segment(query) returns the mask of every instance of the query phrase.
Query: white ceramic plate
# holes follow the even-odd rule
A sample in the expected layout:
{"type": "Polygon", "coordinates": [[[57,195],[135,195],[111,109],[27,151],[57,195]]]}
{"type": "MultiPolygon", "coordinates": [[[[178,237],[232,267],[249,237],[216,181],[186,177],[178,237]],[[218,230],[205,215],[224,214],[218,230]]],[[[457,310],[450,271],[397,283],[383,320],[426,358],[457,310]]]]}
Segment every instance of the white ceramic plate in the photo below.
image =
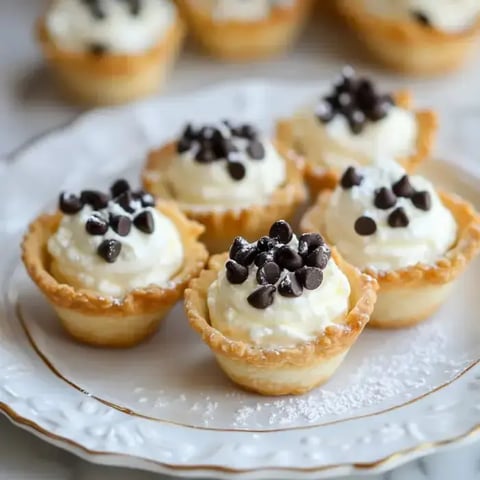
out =
{"type": "MultiPolygon", "coordinates": [[[[221,374],[208,349],[189,328],[180,305],[172,312],[157,335],[139,347],[124,351],[108,351],[84,347],[69,340],[61,331],[51,309],[28,278],[18,258],[18,243],[27,222],[41,210],[53,207],[59,189],[80,190],[84,185],[106,187],[114,178],[125,175],[137,183],[142,160],[149,148],[171,137],[187,119],[210,120],[227,117],[254,121],[269,129],[278,115],[286,114],[321,89],[308,86],[299,87],[257,82],[219,87],[176,98],[160,99],[125,107],[91,113],[27,147],[0,166],[0,223],[3,227],[0,278],[0,409],[15,422],[54,443],[95,462],[141,468],[184,476],[262,478],[320,478],[385,469],[445,446],[473,438],[480,428],[480,371],[478,367],[480,332],[478,323],[480,271],[479,262],[472,264],[455,289],[454,295],[435,317],[416,328],[397,332],[365,331],[336,375],[328,384],[304,396],[278,399],[262,397],[240,391],[221,374]]],[[[459,192],[480,206],[479,180],[457,167],[438,161],[427,166],[424,172],[446,187],[459,192]]]]}

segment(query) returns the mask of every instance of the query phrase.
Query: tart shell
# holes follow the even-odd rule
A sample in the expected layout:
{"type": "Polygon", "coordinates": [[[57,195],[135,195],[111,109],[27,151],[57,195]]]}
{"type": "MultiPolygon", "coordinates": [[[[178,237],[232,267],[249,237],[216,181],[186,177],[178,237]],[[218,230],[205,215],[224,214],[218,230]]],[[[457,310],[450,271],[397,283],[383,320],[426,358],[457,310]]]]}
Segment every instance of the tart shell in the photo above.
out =
{"type": "Polygon", "coordinates": [[[374,307],[377,286],[376,281],[345,262],[334,250],[332,254],[337,264],[349,280],[351,288],[350,309],[343,322],[337,326],[330,326],[313,341],[299,344],[293,347],[266,348],[226,337],[222,332],[211,326],[207,302],[208,290],[210,286],[216,279],[227,258],[227,254],[217,255],[211,258],[208,268],[202,271],[199,277],[192,281],[185,293],[185,308],[190,324],[214,353],[220,366],[231,379],[243,388],[265,395],[277,395],[300,394],[308,391],[328,380],[342,361],[368,321],[374,307]]]}
{"type": "Polygon", "coordinates": [[[57,313],[66,331],[74,338],[84,343],[105,347],[127,347],[137,344],[155,331],[160,321],[180,298],[189,281],[200,272],[208,258],[208,254],[205,248],[197,239],[203,231],[202,226],[185,218],[175,205],[167,202],[158,202],[157,209],[172,220],[179,232],[184,246],[184,263],[180,271],[176,273],[165,287],[151,285],[145,288],[133,290],[121,299],[105,296],[86,289],[78,289],[56,279],[50,271],[52,261],[47,249],[47,242],[57,229],[62,217],[61,213],[42,215],[32,222],[22,242],[22,259],[30,276],[40,289],[57,313]]]}
{"type": "MultiPolygon", "coordinates": [[[[251,242],[268,233],[269,226],[280,218],[291,221],[297,209],[306,199],[306,192],[303,181],[303,161],[295,155],[290,153],[279,144],[276,149],[285,159],[287,167],[287,176],[286,183],[275,190],[266,203],[253,205],[235,209],[200,209],[178,202],[179,206],[188,217],[204,225],[205,232],[201,239],[207,246],[210,253],[219,253],[227,250],[236,236],[241,235],[251,242]]],[[[175,143],[172,142],[157,150],[152,151],[149,155],[144,169],[142,173],[142,181],[145,189],[159,198],[174,199],[167,185],[161,181],[162,173],[174,159],[176,155],[175,143]]]]}
{"type": "Polygon", "coordinates": [[[54,71],[61,87],[66,96],[75,103],[95,106],[117,104],[128,102],[156,92],[160,86],[164,84],[179,51],[185,35],[185,29],[182,22],[178,19],[172,25],[164,37],[151,49],[143,53],[127,55],[107,53],[101,56],[83,52],[73,52],[64,50],[52,40],[42,17],[37,25],[37,39],[42,49],[45,58],[54,71]]]}
{"type": "MultiPolygon", "coordinates": [[[[299,154],[305,156],[305,178],[313,201],[321,191],[335,188],[340,178],[340,174],[334,170],[322,167],[317,159],[309,158],[301,139],[301,118],[295,118],[280,120],[277,124],[277,137],[283,144],[287,145],[299,154]]],[[[414,153],[407,157],[397,159],[408,173],[413,173],[425,159],[429,157],[434,144],[438,127],[438,119],[436,113],[430,110],[417,110],[415,114],[418,126],[418,134],[414,153]]],[[[412,95],[407,91],[400,91],[395,93],[396,106],[412,111],[413,103],[412,95]]],[[[356,161],[352,156],[352,162],[356,161]]]]}
{"type": "Polygon", "coordinates": [[[307,19],[312,0],[296,0],[291,7],[279,8],[273,8],[271,14],[268,18],[254,21],[216,20],[211,17],[210,12],[196,6],[189,0],[178,0],[179,7],[185,18],[191,32],[202,48],[209,54],[222,60],[235,61],[244,61],[260,59],[280,53],[288,49],[297,38],[307,19]]]}
{"type": "Polygon", "coordinates": [[[338,0],[337,5],[340,14],[355,31],[365,46],[376,58],[387,66],[401,72],[413,74],[438,74],[447,72],[457,69],[468,57],[473,51],[480,32],[480,18],[475,25],[463,32],[457,33],[447,33],[420,25],[414,21],[397,20],[373,14],[367,11],[363,0],[338,0]]]}
{"type": "MultiPolygon", "coordinates": [[[[365,268],[363,272],[376,279],[379,285],[377,302],[369,324],[370,327],[385,328],[401,328],[415,325],[429,318],[443,303],[447,298],[453,286],[454,282],[466,268],[468,264],[480,250],[480,217],[470,204],[455,195],[440,192],[441,201],[450,211],[456,220],[458,231],[456,243],[443,257],[433,264],[418,263],[415,265],[392,271],[378,271],[372,268],[365,268]]],[[[324,213],[328,204],[331,192],[325,191],[320,194],[316,204],[309,209],[301,220],[300,227],[301,231],[322,231],[325,237],[324,213]]]]}

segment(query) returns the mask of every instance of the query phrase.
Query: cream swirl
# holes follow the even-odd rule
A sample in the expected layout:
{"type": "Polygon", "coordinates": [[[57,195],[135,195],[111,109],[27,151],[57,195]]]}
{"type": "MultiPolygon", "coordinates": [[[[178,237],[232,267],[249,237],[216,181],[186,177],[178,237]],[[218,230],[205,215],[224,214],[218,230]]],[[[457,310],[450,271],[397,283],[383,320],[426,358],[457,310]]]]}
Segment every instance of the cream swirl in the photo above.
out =
{"type": "Polygon", "coordinates": [[[132,202],[132,206],[136,209],[136,213],[129,213],[114,201],[109,201],[107,207],[95,211],[90,205],[86,205],[77,213],[64,215],[56,232],[48,241],[48,250],[52,258],[51,272],[57,279],[76,288],[87,289],[107,296],[122,297],[130,291],[137,288],[144,288],[150,285],[164,286],[181,267],[184,255],[180,234],[170,219],[152,207],[142,208],[139,201],[132,202]],[[86,224],[93,217],[108,224],[113,216],[122,216],[132,220],[140,212],[150,212],[153,223],[153,231],[148,234],[133,225],[127,234],[120,235],[110,226],[104,234],[87,233],[86,224]],[[97,253],[102,242],[113,240],[121,244],[121,251],[111,264],[97,253]]]}
{"type": "Polygon", "coordinates": [[[434,28],[447,33],[456,33],[464,31],[473,26],[480,16],[480,3],[476,0],[397,0],[393,1],[377,0],[365,0],[365,4],[370,12],[387,17],[403,20],[410,20],[415,19],[434,28]]]}
{"type": "MultiPolygon", "coordinates": [[[[202,137],[203,147],[197,139],[193,139],[188,149],[179,153],[171,163],[167,171],[163,174],[159,174],[172,192],[176,200],[186,205],[190,208],[237,208],[267,202],[272,193],[286,181],[286,166],[285,161],[276,150],[272,143],[263,137],[255,135],[253,139],[236,135],[222,123],[210,128],[214,132],[220,132],[221,138],[218,142],[228,142],[228,153],[218,153],[215,158],[199,158],[205,150],[201,151],[206,144],[210,145],[208,138],[202,137]],[[253,141],[258,151],[250,152],[249,148],[253,141]]],[[[211,150],[206,150],[206,156],[210,155],[211,150]]],[[[212,149],[216,149],[215,142],[212,149]]]]}
{"type": "Polygon", "coordinates": [[[389,271],[415,265],[419,263],[430,264],[442,257],[455,242],[457,233],[457,226],[453,215],[442,203],[430,182],[421,176],[406,177],[404,170],[393,161],[384,161],[376,165],[356,169],[356,181],[346,187],[339,185],[330,197],[324,216],[324,226],[327,237],[338,249],[345,259],[360,268],[370,267],[382,271],[389,271]],[[366,229],[358,224],[359,219],[366,220],[366,229]]]}
{"type": "Polygon", "coordinates": [[[46,26],[54,42],[63,49],[76,52],[91,51],[119,54],[138,54],[151,48],[162,39],[176,18],[176,10],[174,4],[169,0],[93,0],[88,2],[80,0],[55,0],[46,15],[46,26]]]}

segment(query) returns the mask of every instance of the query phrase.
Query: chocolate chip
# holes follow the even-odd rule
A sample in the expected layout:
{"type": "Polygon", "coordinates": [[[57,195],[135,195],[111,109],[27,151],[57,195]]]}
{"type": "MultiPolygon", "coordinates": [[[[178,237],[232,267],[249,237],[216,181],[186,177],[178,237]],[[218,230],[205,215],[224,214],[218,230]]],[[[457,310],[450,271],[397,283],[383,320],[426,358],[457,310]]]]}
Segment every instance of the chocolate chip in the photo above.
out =
{"type": "Polygon", "coordinates": [[[366,114],[370,121],[378,121],[386,117],[391,108],[392,104],[391,100],[387,99],[388,97],[384,99],[377,99],[372,106],[372,107],[366,110],[366,114]]]}
{"type": "Polygon", "coordinates": [[[201,128],[199,134],[200,137],[206,140],[212,140],[215,134],[215,128],[207,125],[201,128]]]}
{"type": "Polygon", "coordinates": [[[409,224],[409,220],[407,215],[405,211],[402,207],[397,207],[388,217],[388,224],[393,228],[398,228],[407,227],[409,224]]]}
{"type": "Polygon", "coordinates": [[[121,236],[127,236],[130,232],[132,223],[129,217],[122,215],[113,215],[110,219],[110,225],[117,234],[121,236]]]}
{"type": "Polygon", "coordinates": [[[147,207],[153,207],[156,205],[156,201],[154,196],[149,193],[148,193],[141,190],[134,194],[134,199],[140,200],[142,207],[146,208],[147,207]]]}
{"type": "Polygon", "coordinates": [[[317,106],[315,110],[315,114],[318,119],[323,123],[328,123],[333,119],[335,115],[335,111],[331,103],[324,99],[323,98],[317,106]]]}
{"type": "Polygon", "coordinates": [[[93,215],[87,219],[85,226],[87,232],[91,235],[103,235],[107,232],[109,227],[107,222],[101,218],[95,215],[93,215]]]}
{"type": "Polygon", "coordinates": [[[104,259],[107,263],[114,263],[119,255],[121,251],[122,246],[120,242],[114,239],[106,239],[101,243],[97,249],[97,254],[104,259]]]}
{"type": "Polygon", "coordinates": [[[100,210],[107,207],[110,197],[106,194],[100,191],[89,190],[85,190],[81,192],[80,198],[83,204],[87,204],[91,206],[94,210],[100,210]]]}
{"type": "Polygon", "coordinates": [[[154,218],[151,212],[146,210],[136,216],[133,220],[133,222],[136,228],[144,233],[149,234],[153,233],[155,229],[155,225],[154,218]]]}
{"type": "Polygon", "coordinates": [[[403,175],[398,181],[393,184],[392,188],[394,193],[399,197],[403,197],[408,198],[412,197],[415,191],[409,180],[408,175],[403,175]]]}
{"type": "Polygon", "coordinates": [[[195,140],[197,137],[197,133],[193,127],[191,123],[188,123],[185,128],[182,134],[182,137],[191,140],[195,140]]]}
{"type": "Polygon", "coordinates": [[[257,140],[252,140],[249,144],[246,149],[247,153],[252,159],[256,160],[260,160],[264,158],[265,156],[265,149],[261,142],[257,140]]]}
{"type": "Polygon", "coordinates": [[[281,243],[286,244],[290,242],[293,236],[293,231],[289,223],[284,220],[277,220],[271,227],[269,233],[270,237],[277,240],[281,243]]]}
{"type": "Polygon", "coordinates": [[[299,253],[298,253],[288,246],[287,245],[283,245],[276,251],[275,256],[275,260],[280,267],[293,271],[303,266],[303,260],[299,253]]]}
{"type": "Polygon", "coordinates": [[[429,17],[423,12],[417,10],[413,10],[411,13],[412,17],[421,25],[427,27],[431,27],[431,23],[429,17]]]}
{"type": "Polygon", "coordinates": [[[258,269],[256,275],[257,283],[261,285],[274,284],[278,281],[280,277],[281,271],[280,267],[274,262],[266,262],[262,267],[258,269]]]}
{"type": "Polygon", "coordinates": [[[245,282],[248,277],[248,268],[239,264],[233,260],[228,260],[225,266],[226,268],[226,276],[228,281],[232,284],[241,284],[245,282]]]}
{"type": "Polygon", "coordinates": [[[365,216],[360,216],[356,221],[354,225],[355,230],[358,235],[365,236],[373,235],[377,231],[377,226],[375,222],[371,217],[365,216]]]}
{"type": "Polygon", "coordinates": [[[93,55],[97,57],[101,57],[107,53],[108,49],[106,45],[98,42],[92,42],[94,43],[90,43],[88,47],[88,51],[93,55]]]}
{"type": "Polygon", "coordinates": [[[361,185],[363,180],[363,176],[359,174],[353,166],[349,166],[345,171],[342,176],[340,181],[341,185],[344,189],[348,189],[361,185]]]}
{"type": "Polygon", "coordinates": [[[215,142],[213,146],[214,153],[218,159],[227,158],[232,153],[238,151],[233,142],[229,139],[222,138],[215,142]]]}
{"type": "Polygon", "coordinates": [[[105,12],[101,9],[99,0],[82,0],[83,2],[87,7],[90,11],[91,15],[97,20],[103,20],[107,17],[106,16],[105,12]]]}
{"type": "Polygon", "coordinates": [[[267,251],[269,252],[264,251],[257,254],[254,261],[255,265],[260,268],[261,267],[266,263],[274,260],[274,255],[273,251],[267,251]]]}
{"type": "Polygon", "coordinates": [[[364,78],[359,80],[357,85],[356,92],[356,102],[363,112],[364,111],[371,109],[376,102],[377,97],[373,83],[369,80],[364,78]]]}
{"type": "Polygon", "coordinates": [[[351,114],[347,119],[352,133],[359,135],[363,130],[366,122],[366,118],[365,114],[361,111],[360,110],[356,110],[351,113],[351,114]]]}
{"type": "Polygon", "coordinates": [[[132,16],[137,16],[140,14],[141,8],[141,4],[140,0],[124,0],[127,4],[129,8],[129,11],[132,16]]]}
{"type": "Polygon", "coordinates": [[[415,192],[411,199],[413,204],[416,208],[421,210],[428,211],[431,209],[431,196],[429,192],[427,191],[418,191],[420,192],[415,192]]]}
{"type": "Polygon", "coordinates": [[[245,124],[238,130],[237,134],[242,137],[252,140],[256,138],[258,134],[256,128],[251,125],[247,124],[245,124]]]}
{"type": "Polygon", "coordinates": [[[305,289],[309,290],[313,290],[319,287],[323,280],[323,272],[320,268],[305,266],[295,272],[296,275],[300,283],[305,289]]]}
{"type": "Polygon", "coordinates": [[[397,198],[393,192],[389,189],[385,187],[382,187],[375,192],[374,204],[377,208],[381,209],[386,210],[394,206],[397,202],[397,198]]]}
{"type": "Polygon", "coordinates": [[[200,149],[195,156],[195,160],[199,163],[210,163],[214,161],[215,160],[215,156],[213,150],[203,145],[200,149]]]}
{"type": "Polygon", "coordinates": [[[316,267],[322,269],[326,268],[331,255],[330,249],[325,245],[324,245],[317,248],[310,253],[307,254],[305,258],[305,263],[307,266],[316,267]]]}
{"type": "Polygon", "coordinates": [[[295,273],[290,272],[285,275],[282,279],[278,286],[278,291],[281,296],[292,298],[301,296],[303,289],[302,285],[301,285],[296,276],[295,273]]]}
{"type": "Polygon", "coordinates": [[[248,303],[253,307],[259,309],[265,309],[274,303],[274,296],[276,289],[276,287],[272,285],[267,285],[265,286],[261,286],[252,292],[247,298],[248,303]]]}
{"type": "Polygon", "coordinates": [[[125,211],[129,213],[133,213],[135,212],[134,199],[131,191],[126,191],[114,199],[116,203],[122,207],[125,211]]]}
{"type": "Polygon", "coordinates": [[[62,192],[59,197],[59,208],[64,214],[68,214],[70,215],[75,214],[82,210],[84,205],[80,198],[73,194],[67,194],[66,192],[62,192]]]}
{"type": "Polygon", "coordinates": [[[236,161],[228,161],[227,166],[227,168],[228,172],[232,179],[239,181],[243,179],[244,178],[246,174],[246,170],[245,166],[241,163],[236,161]]]}
{"type": "Polygon", "coordinates": [[[124,179],[119,179],[111,186],[110,190],[112,198],[114,198],[120,195],[126,191],[130,191],[130,186],[128,182],[124,179]]]}
{"type": "Polygon", "coordinates": [[[256,246],[251,244],[242,237],[238,236],[240,237],[236,237],[230,249],[229,257],[245,267],[253,263],[258,252],[256,246]]]}
{"type": "Polygon", "coordinates": [[[304,233],[299,237],[298,251],[301,255],[305,255],[308,253],[325,244],[323,237],[318,233],[304,233]]]}
{"type": "Polygon", "coordinates": [[[250,247],[250,243],[244,238],[240,236],[236,236],[230,248],[229,255],[230,259],[235,259],[237,254],[242,250],[247,248],[250,247]]]}
{"type": "Polygon", "coordinates": [[[276,240],[268,236],[262,236],[257,242],[257,249],[262,252],[264,252],[273,249],[276,244],[276,240]]]}
{"type": "Polygon", "coordinates": [[[185,152],[189,151],[192,145],[192,141],[189,138],[183,137],[177,141],[176,147],[177,153],[181,154],[185,152]]]}

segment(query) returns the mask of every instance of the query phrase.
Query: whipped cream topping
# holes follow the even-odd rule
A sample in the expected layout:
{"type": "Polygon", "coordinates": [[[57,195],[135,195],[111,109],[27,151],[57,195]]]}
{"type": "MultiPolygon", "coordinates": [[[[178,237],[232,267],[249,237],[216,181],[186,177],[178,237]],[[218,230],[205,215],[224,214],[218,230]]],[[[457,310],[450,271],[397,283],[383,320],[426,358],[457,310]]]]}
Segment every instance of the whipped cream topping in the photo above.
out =
{"type": "Polygon", "coordinates": [[[395,105],[394,101],[390,95],[382,95],[377,93],[373,84],[367,79],[355,77],[355,73],[350,67],[346,67],[340,80],[335,84],[333,92],[325,97],[313,108],[308,108],[297,115],[298,136],[307,157],[315,163],[339,173],[353,162],[360,165],[369,165],[375,157],[383,156],[396,159],[411,155],[415,152],[418,129],[416,118],[414,113],[395,105]]]}
{"type": "Polygon", "coordinates": [[[418,176],[407,176],[402,168],[393,161],[383,161],[376,165],[348,170],[342,178],[341,183],[331,195],[323,220],[326,234],[330,242],[335,245],[346,260],[360,268],[370,267],[382,271],[390,271],[414,265],[418,263],[432,264],[444,255],[456,241],[457,227],[455,220],[450,211],[443,205],[432,184],[425,178],[418,176]]]}
{"type": "MultiPolygon", "coordinates": [[[[139,198],[133,198],[126,209],[113,198],[99,207],[86,203],[76,213],[65,213],[56,232],[48,241],[48,250],[52,258],[51,272],[58,280],[80,289],[88,289],[107,296],[122,297],[130,291],[137,288],[145,288],[150,285],[165,286],[182,265],[184,256],[183,246],[180,235],[172,221],[152,206],[148,206],[139,198]]],[[[66,211],[65,205],[61,203],[62,210],[66,211]]],[[[68,197],[67,202],[71,200],[78,197],[68,197]]]]}
{"type": "Polygon", "coordinates": [[[176,8],[171,0],[54,0],[46,15],[46,26],[53,41],[63,49],[76,52],[83,52],[87,51],[97,54],[109,53],[118,54],[138,54],[151,48],[162,39],[176,18],[176,8]]]}
{"type": "Polygon", "coordinates": [[[367,8],[373,13],[387,17],[402,20],[414,20],[427,27],[432,27],[438,30],[448,33],[456,33],[464,31],[473,26],[480,16],[480,2],[477,0],[397,0],[393,1],[377,0],[364,0],[367,8]]]}
{"type": "Polygon", "coordinates": [[[189,125],[178,143],[178,154],[172,161],[167,171],[159,174],[160,180],[165,182],[176,200],[190,207],[225,208],[235,208],[267,202],[272,193],[286,181],[286,162],[278,153],[270,141],[260,135],[249,124],[238,127],[231,127],[223,122],[213,126],[208,126],[196,131],[189,125]]]}
{"type": "MultiPolygon", "coordinates": [[[[321,267],[307,267],[312,275],[301,276],[304,266],[295,271],[291,267],[272,274],[272,269],[258,261],[258,254],[250,264],[242,260],[244,254],[251,248],[264,250],[265,236],[254,244],[244,244],[245,247],[232,254],[236,244],[231,248],[231,258],[220,272],[216,281],[210,286],[208,294],[208,305],[211,324],[227,337],[270,348],[288,347],[313,340],[324,331],[327,326],[340,325],[349,308],[350,285],[347,278],[330,257],[323,259],[321,267]],[[228,263],[236,263],[235,259],[248,265],[232,270],[228,268],[228,263]],[[286,277],[291,279],[295,277],[299,279],[297,284],[295,279],[285,282],[286,277]]],[[[287,243],[285,239],[280,242],[280,253],[287,247],[294,252],[302,250],[303,236],[298,239],[294,234],[287,243]]],[[[274,256],[277,265],[284,265],[281,254],[274,256]]],[[[316,247],[313,242],[304,253],[316,247]]],[[[322,245],[323,252],[328,251],[328,247],[322,245]]],[[[314,238],[321,237],[314,233],[314,238]]],[[[293,257],[288,256],[290,262],[293,257]]]]}

